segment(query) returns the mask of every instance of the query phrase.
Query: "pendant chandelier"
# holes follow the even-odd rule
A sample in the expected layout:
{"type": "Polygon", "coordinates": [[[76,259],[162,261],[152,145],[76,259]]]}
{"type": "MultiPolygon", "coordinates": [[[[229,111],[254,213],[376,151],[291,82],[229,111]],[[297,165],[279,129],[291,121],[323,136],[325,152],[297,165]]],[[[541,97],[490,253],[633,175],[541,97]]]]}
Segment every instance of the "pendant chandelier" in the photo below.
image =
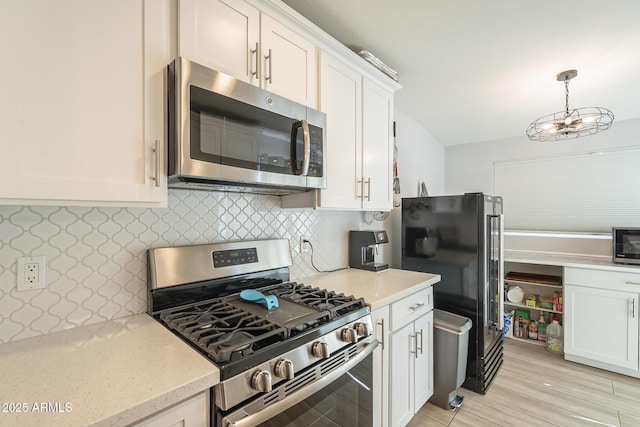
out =
{"type": "Polygon", "coordinates": [[[569,81],[578,75],[576,70],[568,70],[557,74],[557,81],[563,81],[565,85],[565,110],[560,112],[547,115],[536,120],[529,125],[526,132],[529,139],[533,141],[544,142],[561,140],[592,135],[610,128],[615,117],[609,109],[598,107],[588,107],[569,110],[569,81]]]}

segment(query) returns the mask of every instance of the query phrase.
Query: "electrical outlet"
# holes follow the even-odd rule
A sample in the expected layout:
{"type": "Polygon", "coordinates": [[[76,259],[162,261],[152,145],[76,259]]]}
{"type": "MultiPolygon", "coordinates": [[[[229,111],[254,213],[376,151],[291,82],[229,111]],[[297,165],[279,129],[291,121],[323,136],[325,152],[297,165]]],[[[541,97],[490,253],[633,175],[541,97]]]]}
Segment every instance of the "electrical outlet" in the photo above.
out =
{"type": "Polygon", "coordinates": [[[299,245],[298,250],[299,248],[299,253],[308,253],[310,250],[310,244],[304,241],[308,241],[309,240],[305,237],[301,236],[300,238],[299,245]]]}
{"type": "Polygon", "coordinates": [[[35,257],[29,257],[19,258],[17,261],[17,288],[19,291],[26,290],[41,289],[45,288],[45,275],[46,261],[44,256],[39,256],[35,257]]]}

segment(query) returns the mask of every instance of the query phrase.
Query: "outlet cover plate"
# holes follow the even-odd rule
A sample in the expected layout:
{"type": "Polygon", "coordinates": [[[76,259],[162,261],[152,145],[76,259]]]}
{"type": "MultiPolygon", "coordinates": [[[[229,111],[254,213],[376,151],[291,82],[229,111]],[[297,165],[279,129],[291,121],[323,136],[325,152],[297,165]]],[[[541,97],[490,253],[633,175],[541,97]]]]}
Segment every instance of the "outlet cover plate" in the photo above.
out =
{"type": "Polygon", "coordinates": [[[39,289],[45,289],[45,276],[46,260],[44,256],[35,256],[33,257],[28,257],[18,258],[17,263],[17,290],[21,291],[39,289]],[[28,280],[27,266],[33,264],[37,267],[37,271],[33,277],[37,277],[37,281],[32,281],[28,280]]]}
{"type": "Polygon", "coordinates": [[[308,243],[307,243],[303,241],[308,240],[306,237],[302,236],[300,238],[298,249],[300,254],[307,253],[310,251],[310,247],[308,243]]]}

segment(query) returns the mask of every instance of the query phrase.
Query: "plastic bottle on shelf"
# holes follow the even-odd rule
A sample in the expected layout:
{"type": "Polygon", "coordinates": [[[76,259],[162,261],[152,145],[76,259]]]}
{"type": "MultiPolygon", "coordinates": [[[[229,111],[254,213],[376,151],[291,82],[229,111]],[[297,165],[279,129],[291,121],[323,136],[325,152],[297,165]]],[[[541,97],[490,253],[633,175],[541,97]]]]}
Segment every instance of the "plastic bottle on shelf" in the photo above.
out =
{"type": "Polygon", "coordinates": [[[534,320],[532,320],[529,325],[528,339],[537,340],[538,338],[538,323],[534,320]]]}
{"type": "Polygon", "coordinates": [[[547,323],[546,323],[543,315],[541,313],[538,323],[538,340],[541,342],[546,342],[546,335],[547,323]]]}
{"type": "Polygon", "coordinates": [[[552,319],[552,323],[547,326],[546,331],[546,347],[547,351],[557,355],[563,355],[563,329],[559,322],[558,318],[554,316],[552,319]]]}

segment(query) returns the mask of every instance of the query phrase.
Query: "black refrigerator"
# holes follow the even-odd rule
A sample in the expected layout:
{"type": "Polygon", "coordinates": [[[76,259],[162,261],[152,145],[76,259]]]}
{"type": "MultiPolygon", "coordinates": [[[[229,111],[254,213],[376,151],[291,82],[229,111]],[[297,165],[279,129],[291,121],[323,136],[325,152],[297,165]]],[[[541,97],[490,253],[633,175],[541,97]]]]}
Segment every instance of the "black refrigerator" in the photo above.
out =
{"type": "Polygon", "coordinates": [[[435,308],[461,315],[471,319],[472,325],[469,338],[466,378],[462,387],[484,394],[497,374],[503,360],[502,334],[503,316],[503,212],[502,198],[481,193],[469,193],[462,195],[408,198],[402,198],[402,269],[440,274],[442,280],[434,286],[434,298],[435,308]]]}

